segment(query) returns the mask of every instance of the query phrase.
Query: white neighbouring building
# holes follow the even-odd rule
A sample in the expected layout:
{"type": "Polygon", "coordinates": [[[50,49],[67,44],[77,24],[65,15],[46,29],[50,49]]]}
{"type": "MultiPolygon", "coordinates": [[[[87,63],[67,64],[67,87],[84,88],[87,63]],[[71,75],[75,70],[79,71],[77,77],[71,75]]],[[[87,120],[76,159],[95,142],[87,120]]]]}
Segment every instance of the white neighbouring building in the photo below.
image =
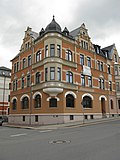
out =
{"type": "Polygon", "coordinates": [[[10,102],[9,104],[10,94],[10,89],[11,75],[11,69],[7,68],[2,66],[1,68],[0,66],[0,115],[8,115],[9,113],[9,108],[10,102]]]}

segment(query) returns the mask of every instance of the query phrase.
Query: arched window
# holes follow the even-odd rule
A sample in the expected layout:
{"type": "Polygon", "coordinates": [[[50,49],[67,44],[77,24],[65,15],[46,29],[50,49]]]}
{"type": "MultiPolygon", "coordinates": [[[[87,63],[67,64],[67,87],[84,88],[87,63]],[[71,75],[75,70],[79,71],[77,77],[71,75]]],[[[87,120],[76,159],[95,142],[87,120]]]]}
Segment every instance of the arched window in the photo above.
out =
{"type": "Polygon", "coordinates": [[[66,97],[66,107],[70,107],[74,108],[74,96],[70,94],[69,93],[66,97]]]}
{"type": "Polygon", "coordinates": [[[69,71],[67,71],[66,74],[66,81],[69,83],[73,83],[73,73],[69,71]]]}
{"type": "Polygon", "coordinates": [[[36,54],[36,62],[39,62],[41,59],[41,51],[38,51],[36,54]]]}
{"type": "Polygon", "coordinates": [[[22,109],[28,109],[29,107],[29,101],[28,97],[24,97],[22,100],[22,109]]]}
{"type": "Polygon", "coordinates": [[[66,60],[71,61],[72,61],[72,52],[69,50],[67,50],[66,53],[66,60]]]}
{"type": "Polygon", "coordinates": [[[16,110],[17,108],[17,100],[15,99],[13,99],[12,106],[12,110],[16,110]]]}
{"type": "Polygon", "coordinates": [[[36,84],[39,84],[40,82],[40,72],[37,72],[36,75],[36,84]]]}
{"type": "Polygon", "coordinates": [[[86,95],[83,99],[83,108],[92,108],[92,101],[91,97],[87,96],[86,95]]]}
{"type": "Polygon", "coordinates": [[[36,108],[40,108],[41,106],[41,97],[38,93],[35,97],[34,104],[35,109],[36,108]]]}
{"type": "Polygon", "coordinates": [[[111,99],[110,101],[111,109],[115,108],[113,106],[113,100],[111,99]]]}
{"type": "Polygon", "coordinates": [[[51,98],[49,101],[49,107],[57,107],[57,99],[55,98],[51,98]]]}

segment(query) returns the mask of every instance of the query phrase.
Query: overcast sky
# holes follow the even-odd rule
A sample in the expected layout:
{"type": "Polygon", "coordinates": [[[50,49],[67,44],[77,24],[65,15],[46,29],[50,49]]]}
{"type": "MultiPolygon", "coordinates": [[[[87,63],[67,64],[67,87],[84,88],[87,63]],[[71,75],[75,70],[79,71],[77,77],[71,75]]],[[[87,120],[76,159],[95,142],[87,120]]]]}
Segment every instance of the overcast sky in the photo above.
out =
{"type": "Polygon", "coordinates": [[[39,32],[43,26],[44,29],[51,21],[54,14],[55,15],[55,19],[60,25],[63,30],[66,25],[69,31],[70,31],[78,27],[83,23],[85,23],[87,29],[93,43],[101,46],[102,48],[109,45],[115,43],[117,49],[120,56],[120,0],[63,0],[0,0],[0,66],[5,66],[10,68],[11,64],[10,60],[16,55],[18,54],[22,41],[24,37],[24,32],[27,28],[27,25],[31,27],[33,31],[39,32]]]}

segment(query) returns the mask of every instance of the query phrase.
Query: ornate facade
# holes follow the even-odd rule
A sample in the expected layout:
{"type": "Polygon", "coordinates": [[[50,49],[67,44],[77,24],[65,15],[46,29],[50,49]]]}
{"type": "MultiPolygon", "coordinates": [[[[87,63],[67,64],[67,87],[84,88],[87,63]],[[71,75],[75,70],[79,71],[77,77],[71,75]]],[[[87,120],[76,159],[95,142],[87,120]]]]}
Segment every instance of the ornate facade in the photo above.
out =
{"type": "Polygon", "coordinates": [[[53,17],[52,22],[44,29],[42,28],[39,34],[33,31],[29,26],[25,32],[25,36],[22,43],[20,51],[16,57],[12,59],[12,70],[11,87],[12,85],[11,94],[11,100],[9,121],[10,123],[29,124],[34,124],[38,125],[51,124],[65,123],[73,121],[79,121],[85,119],[93,119],[98,118],[115,116],[119,114],[120,110],[116,102],[116,91],[114,71],[114,66],[115,62],[114,59],[115,55],[118,57],[117,51],[115,54],[110,52],[110,50],[106,48],[103,49],[98,45],[93,44],[87,30],[84,23],[78,28],[70,32],[68,30],[65,26],[63,31],[60,26],[53,17]]]}

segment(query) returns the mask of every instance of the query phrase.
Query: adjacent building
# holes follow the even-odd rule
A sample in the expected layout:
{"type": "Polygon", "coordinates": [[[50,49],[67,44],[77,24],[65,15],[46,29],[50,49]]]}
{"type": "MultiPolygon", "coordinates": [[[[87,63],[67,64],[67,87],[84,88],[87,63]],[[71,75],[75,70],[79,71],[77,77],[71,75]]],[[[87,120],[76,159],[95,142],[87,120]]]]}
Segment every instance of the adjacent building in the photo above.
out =
{"type": "Polygon", "coordinates": [[[10,87],[9,85],[11,81],[11,69],[7,68],[2,66],[1,68],[0,66],[0,116],[8,115],[9,114],[10,98],[10,87]]]}
{"type": "Polygon", "coordinates": [[[85,119],[91,119],[115,116],[120,113],[120,109],[117,104],[116,97],[116,87],[115,72],[114,68],[116,64],[115,57],[119,59],[117,51],[113,52],[108,47],[101,49],[102,48],[98,45],[93,44],[84,23],[79,27],[73,31],[69,31],[66,27],[62,30],[59,24],[55,20],[54,15],[51,22],[44,30],[43,27],[39,33],[34,32],[29,26],[25,32],[25,36],[19,53],[11,60],[12,64],[11,89],[10,100],[10,110],[9,121],[10,123],[42,125],[47,124],[51,124],[66,123],[72,121],[79,121],[85,119]]]}

